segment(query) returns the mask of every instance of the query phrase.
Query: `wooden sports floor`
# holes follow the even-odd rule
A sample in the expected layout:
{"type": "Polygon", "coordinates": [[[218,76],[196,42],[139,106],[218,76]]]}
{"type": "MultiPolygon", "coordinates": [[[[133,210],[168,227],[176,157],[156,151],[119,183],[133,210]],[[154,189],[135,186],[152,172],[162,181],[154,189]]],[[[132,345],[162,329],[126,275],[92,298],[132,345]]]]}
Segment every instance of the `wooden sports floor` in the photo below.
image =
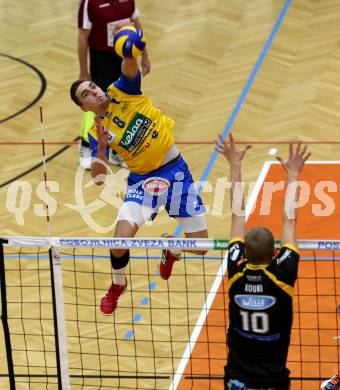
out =
{"type": "MultiPolygon", "coordinates": [[[[207,183],[202,190],[202,196],[208,207],[207,220],[210,237],[228,238],[230,223],[228,190],[218,192],[218,180],[228,175],[228,166],[221,156],[215,159],[213,142],[219,133],[233,132],[235,139],[255,144],[244,161],[243,178],[246,182],[257,182],[265,164],[271,167],[266,173],[272,181],[284,180],[279,166],[266,162],[275,160],[275,155],[287,155],[289,141],[301,140],[309,144],[312,162],[304,172],[304,180],[311,184],[311,194],[300,216],[298,232],[300,239],[340,239],[339,191],[340,128],[340,2],[336,0],[207,0],[167,1],[138,0],[152,67],[151,73],[143,79],[142,90],[167,114],[176,120],[175,139],[195,179],[206,179],[207,183]],[[315,197],[315,186],[321,181],[333,182],[326,187],[323,198],[315,197]],[[312,210],[322,210],[333,205],[332,211],[316,217],[312,210]]],[[[1,19],[0,28],[0,148],[1,156],[0,208],[1,236],[47,236],[48,230],[39,191],[43,179],[41,133],[45,132],[48,180],[53,181],[50,227],[52,236],[109,237],[113,235],[113,222],[120,204],[124,185],[124,173],[113,167],[110,182],[104,189],[91,185],[89,173],[78,170],[79,151],[76,139],[79,135],[81,113],[69,98],[69,86],[78,76],[76,13],[78,1],[60,0],[53,3],[40,0],[16,1],[0,0],[1,19]],[[43,114],[43,125],[40,120],[40,106],[43,114]]],[[[299,277],[305,281],[298,288],[329,296],[325,309],[329,314],[321,316],[322,326],[329,331],[323,342],[330,347],[320,352],[321,363],[317,366],[310,364],[303,373],[298,363],[289,365],[295,378],[330,378],[339,368],[339,318],[336,314],[336,299],[340,297],[339,262],[315,261],[301,265],[299,277]],[[318,279],[316,291],[312,274],[309,263],[326,276],[318,279]]],[[[163,232],[175,232],[178,225],[162,212],[153,223],[143,227],[138,233],[138,237],[158,237],[163,232]]],[[[255,211],[249,218],[249,227],[258,224],[270,226],[279,238],[280,197],[274,199],[269,217],[255,211]]],[[[182,389],[223,389],[222,380],[209,382],[182,379],[178,385],[182,389]]],[[[311,350],[302,351],[306,362],[318,343],[315,328],[297,333],[313,340],[311,350]]],[[[141,262],[133,266],[136,273],[131,276],[134,295],[143,287],[143,281],[137,273],[145,265],[141,262]]],[[[291,389],[318,389],[320,380],[303,381],[295,380],[291,389]]],[[[224,363],[219,359],[214,375],[222,375],[224,363]]],[[[195,372],[205,371],[204,363],[195,361],[195,372]]],[[[110,275],[102,276],[100,288],[104,291],[110,275]]],[[[193,289],[202,283],[191,274],[190,279],[193,289]]],[[[122,316],[130,317],[128,304],[125,300],[122,316]]],[[[167,284],[158,279],[159,290],[167,291],[167,284]]],[[[161,303],[165,308],[169,300],[181,298],[170,295],[161,303]]],[[[302,317],[298,321],[315,321],[309,317],[302,317]]],[[[71,389],[87,388],[76,383],[71,389]]],[[[291,361],[298,352],[291,349],[291,361]]],[[[317,310],[310,301],[309,311],[317,310]]],[[[204,303],[203,294],[198,300],[200,305],[204,303]]],[[[161,384],[170,387],[171,379],[161,384]]],[[[40,388],[22,384],[22,388],[40,388]]],[[[190,375],[187,365],[182,372],[190,375]]],[[[166,309],[157,313],[161,319],[166,309]]],[[[102,269],[110,271],[107,263],[102,269]]]]}

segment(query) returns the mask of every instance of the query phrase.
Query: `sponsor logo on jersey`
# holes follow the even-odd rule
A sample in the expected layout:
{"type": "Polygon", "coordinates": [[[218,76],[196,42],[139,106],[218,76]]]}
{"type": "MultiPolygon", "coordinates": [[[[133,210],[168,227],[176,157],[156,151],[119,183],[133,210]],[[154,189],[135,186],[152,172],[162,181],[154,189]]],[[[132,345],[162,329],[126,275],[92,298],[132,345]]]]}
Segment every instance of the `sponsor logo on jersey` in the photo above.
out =
{"type": "Polygon", "coordinates": [[[126,194],[126,199],[128,200],[132,198],[139,199],[139,200],[143,200],[143,191],[134,189],[128,188],[127,195],[126,194]]]}
{"type": "Polygon", "coordinates": [[[247,280],[253,282],[258,282],[262,280],[262,276],[260,275],[248,275],[247,273],[246,278],[247,280]]]}
{"type": "Polygon", "coordinates": [[[122,105],[121,112],[124,113],[127,109],[129,105],[129,103],[128,102],[124,102],[122,105]]]}
{"type": "Polygon", "coordinates": [[[152,123],[150,119],[139,113],[137,113],[129,124],[120,141],[118,145],[130,152],[136,148],[144,138],[145,134],[149,128],[152,123]]]}
{"type": "Polygon", "coordinates": [[[238,243],[234,243],[229,250],[229,258],[233,261],[239,260],[239,257],[241,253],[241,248],[239,244],[238,243]]]}
{"type": "Polygon", "coordinates": [[[170,182],[166,179],[161,177],[151,177],[147,179],[143,183],[142,187],[145,191],[152,195],[158,195],[162,194],[167,191],[170,186],[170,182]]]}
{"type": "Polygon", "coordinates": [[[159,131],[154,130],[152,134],[152,138],[155,139],[157,138],[159,133],[157,132],[159,131]]]}
{"type": "Polygon", "coordinates": [[[245,284],[245,292],[256,293],[262,293],[263,291],[263,285],[261,284],[245,284]]]}
{"type": "Polygon", "coordinates": [[[114,97],[112,98],[111,99],[111,103],[117,104],[121,104],[119,103],[121,102],[114,97]]]}
{"type": "Polygon", "coordinates": [[[246,388],[244,383],[240,382],[239,381],[235,379],[232,379],[228,381],[227,386],[228,390],[245,390],[246,388]]]}
{"type": "MultiPolygon", "coordinates": [[[[143,153],[144,151],[150,147],[150,143],[148,142],[147,142],[144,144],[140,143],[131,154],[132,157],[136,157],[143,153]]],[[[144,136],[144,140],[146,140],[151,133],[152,131],[151,127],[144,136]]]]}
{"type": "Polygon", "coordinates": [[[116,134],[108,130],[107,131],[110,136],[108,140],[108,143],[109,145],[112,144],[117,136],[116,134]]]}
{"type": "MultiPolygon", "coordinates": [[[[242,331],[234,327],[235,331],[244,337],[246,337],[253,340],[263,341],[268,342],[275,341],[280,339],[281,335],[282,334],[278,333],[272,335],[266,336],[254,334],[242,331]]],[[[274,390],[269,388],[270,389],[263,389],[266,390],[274,390]]]]}
{"type": "Polygon", "coordinates": [[[272,296],[262,295],[254,295],[238,294],[240,295],[235,295],[234,299],[236,304],[240,307],[244,309],[253,310],[263,310],[267,309],[272,306],[276,303],[276,298],[272,296]]]}
{"type": "Polygon", "coordinates": [[[106,118],[110,118],[112,114],[112,112],[108,111],[106,111],[105,114],[104,118],[105,117],[106,118]]]}
{"type": "Polygon", "coordinates": [[[278,266],[279,265],[291,255],[292,251],[289,249],[285,248],[285,249],[281,255],[276,258],[276,262],[278,266]]]}

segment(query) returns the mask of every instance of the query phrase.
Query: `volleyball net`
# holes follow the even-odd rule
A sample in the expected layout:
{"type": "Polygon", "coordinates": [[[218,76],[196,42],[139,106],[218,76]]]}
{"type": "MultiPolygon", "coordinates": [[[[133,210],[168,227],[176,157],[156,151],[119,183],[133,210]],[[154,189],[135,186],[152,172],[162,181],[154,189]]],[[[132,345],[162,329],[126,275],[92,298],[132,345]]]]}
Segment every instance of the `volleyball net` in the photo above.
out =
{"type": "MultiPolygon", "coordinates": [[[[228,352],[226,346],[226,330],[228,323],[228,303],[226,251],[228,240],[154,239],[45,238],[24,237],[9,237],[1,239],[0,254],[1,308],[3,335],[0,339],[0,358],[2,362],[0,376],[0,388],[107,389],[223,389],[223,374],[228,352]],[[99,314],[99,303],[112,281],[109,248],[130,248],[131,259],[129,265],[127,292],[120,298],[116,312],[110,316],[99,314]],[[183,253],[182,261],[176,263],[171,278],[166,282],[159,277],[158,268],[161,249],[175,247],[185,249],[209,249],[205,257],[183,253]]],[[[298,278],[295,289],[293,329],[288,359],[292,380],[292,389],[319,389],[321,381],[329,378],[340,369],[340,317],[337,311],[340,295],[340,241],[300,241],[301,259],[298,278]]]]}

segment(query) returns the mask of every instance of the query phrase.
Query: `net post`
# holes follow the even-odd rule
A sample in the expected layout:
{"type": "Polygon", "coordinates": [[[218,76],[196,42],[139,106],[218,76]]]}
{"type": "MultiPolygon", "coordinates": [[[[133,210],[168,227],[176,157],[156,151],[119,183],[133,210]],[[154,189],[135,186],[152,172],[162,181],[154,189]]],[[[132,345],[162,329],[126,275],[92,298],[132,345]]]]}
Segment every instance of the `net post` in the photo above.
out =
{"type": "Polygon", "coordinates": [[[8,373],[10,388],[12,390],[16,389],[14,372],[12,352],[11,343],[10,333],[8,324],[7,309],[6,279],[5,274],[4,256],[3,243],[7,241],[0,238],[0,282],[1,288],[0,290],[2,306],[1,319],[3,327],[5,343],[6,353],[7,359],[8,373]]]}
{"type": "Polygon", "coordinates": [[[53,246],[49,248],[49,255],[51,274],[52,297],[53,305],[53,310],[54,326],[56,346],[57,373],[58,381],[58,390],[70,390],[70,385],[68,367],[67,337],[65,323],[64,300],[62,274],[59,251],[53,246]]]}

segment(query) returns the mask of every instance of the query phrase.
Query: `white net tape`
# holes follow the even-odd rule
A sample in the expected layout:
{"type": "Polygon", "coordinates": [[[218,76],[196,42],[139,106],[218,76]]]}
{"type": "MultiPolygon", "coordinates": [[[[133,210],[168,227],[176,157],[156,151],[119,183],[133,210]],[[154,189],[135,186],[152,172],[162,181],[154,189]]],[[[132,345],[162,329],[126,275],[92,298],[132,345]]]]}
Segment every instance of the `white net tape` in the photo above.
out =
{"type": "MultiPolygon", "coordinates": [[[[176,248],[186,250],[191,250],[204,249],[209,250],[228,249],[228,239],[205,239],[161,238],[157,239],[153,238],[115,238],[109,237],[105,238],[65,237],[26,237],[2,237],[3,242],[13,247],[25,247],[29,246],[40,247],[71,247],[75,248],[84,247],[111,248],[140,248],[151,249],[176,248]]],[[[298,240],[298,246],[300,250],[340,250],[340,240],[298,240]]],[[[276,240],[276,246],[279,246],[280,242],[276,240]]]]}

